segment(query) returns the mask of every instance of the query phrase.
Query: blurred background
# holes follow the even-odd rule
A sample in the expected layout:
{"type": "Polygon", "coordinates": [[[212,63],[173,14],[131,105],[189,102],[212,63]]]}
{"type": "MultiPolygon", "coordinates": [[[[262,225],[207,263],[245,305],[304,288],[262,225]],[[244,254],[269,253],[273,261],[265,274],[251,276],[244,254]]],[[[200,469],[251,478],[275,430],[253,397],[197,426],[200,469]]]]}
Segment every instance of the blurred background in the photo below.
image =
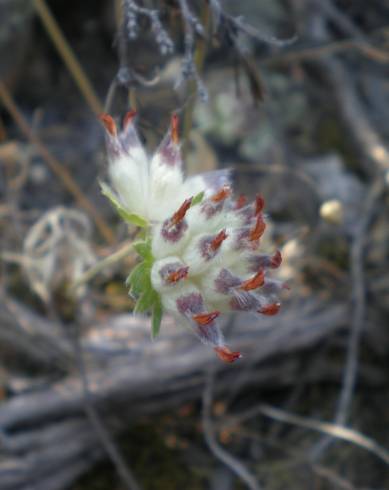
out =
{"type": "Polygon", "coordinates": [[[389,143],[389,2],[385,0],[160,0],[0,0],[0,486],[1,490],[210,489],[302,489],[383,490],[389,488],[389,381],[388,377],[389,253],[389,143]],[[223,326],[230,345],[245,357],[232,365],[222,364],[210,351],[169,318],[164,319],[159,339],[150,342],[150,318],[131,315],[134,305],[123,282],[137,259],[128,251],[136,231],[122,224],[100,192],[98,182],[106,177],[105,137],[97,116],[104,111],[120,119],[130,108],[138,110],[138,130],[151,153],[165,132],[173,110],[180,114],[180,131],[187,174],[232,168],[236,193],[253,197],[259,192],[265,197],[269,223],[263,247],[268,250],[281,249],[284,261],[276,276],[289,283],[279,315],[269,318],[229,317],[223,326]]]}

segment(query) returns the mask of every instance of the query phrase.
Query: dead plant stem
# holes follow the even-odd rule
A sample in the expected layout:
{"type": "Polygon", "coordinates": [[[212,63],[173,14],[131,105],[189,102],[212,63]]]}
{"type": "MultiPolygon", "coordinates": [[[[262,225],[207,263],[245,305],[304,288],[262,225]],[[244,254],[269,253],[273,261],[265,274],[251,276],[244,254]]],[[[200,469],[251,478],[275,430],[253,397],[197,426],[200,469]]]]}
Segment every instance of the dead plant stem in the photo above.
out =
{"type": "Polygon", "coordinates": [[[47,5],[45,0],[34,0],[34,7],[48,34],[59,54],[69,71],[79,89],[92,111],[97,115],[103,113],[103,107],[96,93],[83,68],[61,30],[61,29],[47,5]]]}
{"type": "MultiPolygon", "coordinates": [[[[204,28],[205,37],[197,37],[196,46],[194,56],[194,62],[198,74],[200,75],[202,71],[205,59],[207,38],[209,31],[211,15],[209,6],[207,2],[204,2],[201,18],[201,22],[204,28]]],[[[184,156],[187,151],[189,139],[189,135],[192,127],[193,115],[196,99],[197,82],[195,79],[191,79],[188,84],[188,102],[185,111],[183,121],[183,145],[182,150],[184,156]]]]}

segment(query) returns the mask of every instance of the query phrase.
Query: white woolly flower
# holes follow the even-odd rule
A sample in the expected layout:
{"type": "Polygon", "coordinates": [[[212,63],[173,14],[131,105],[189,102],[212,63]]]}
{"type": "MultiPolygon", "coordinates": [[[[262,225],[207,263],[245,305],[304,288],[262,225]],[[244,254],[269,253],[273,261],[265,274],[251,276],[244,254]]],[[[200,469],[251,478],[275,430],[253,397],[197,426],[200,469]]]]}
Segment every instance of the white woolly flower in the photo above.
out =
{"type": "Polygon", "coordinates": [[[106,129],[107,149],[109,160],[109,172],[112,188],[102,183],[103,193],[111,200],[121,216],[127,221],[145,228],[145,240],[134,245],[143,260],[133,270],[128,279],[131,291],[138,299],[135,310],[141,312],[152,311],[152,330],[154,336],[158,334],[162,313],[166,311],[191,328],[201,341],[212,346],[222,360],[232,362],[241,356],[239,352],[233,352],[226,346],[218,322],[221,313],[232,311],[249,311],[265,315],[275,315],[280,307],[278,295],[284,284],[268,277],[268,270],[277,268],[281,263],[281,254],[277,251],[271,256],[259,253],[259,244],[266,227],[263,212],[264,201],[259,195],[253,203],[247,204],[244,195],[234,200],[227,170],[184,179],[178,136],[178,117],[173,115],[170,129],[152,158],[148,157],[141,143],[134,125],[135,112],[131,111],[125,117],[122,130],[118,132],[114,120],[106,114],[100,117],[106,129]]]}

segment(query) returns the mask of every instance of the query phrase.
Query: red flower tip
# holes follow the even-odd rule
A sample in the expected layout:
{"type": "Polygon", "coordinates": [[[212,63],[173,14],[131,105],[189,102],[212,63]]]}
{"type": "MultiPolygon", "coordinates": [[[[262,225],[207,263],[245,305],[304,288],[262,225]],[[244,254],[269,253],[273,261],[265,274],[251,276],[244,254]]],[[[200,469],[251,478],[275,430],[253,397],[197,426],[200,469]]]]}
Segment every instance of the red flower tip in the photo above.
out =
{"type": "Polygon", "coordinates": [[[225,362],[230,363],[231,363],[242,357],[241,353],[239,352],[232,352],[228,347],[224,346],[219,346],[221,347],[215,347],[214,349],[219,358],[225,362]]]}
{"type": "Polygon", "coordinates": [[[222,243],[228,236],[225,229],[223,229],[214,237],[210,244],[210,248],[214,251],[218,250],[220,247],[222,243]]]}
{"type": "Polygon", "coordinates": [[[179,142],[179,118],[177,114],[175,113],[174,112],[171,118],[171,136],[173,143],[178,144],[179,142]]]}
{"type": "Polygon", "coordinates": [[[188,275],[189,268],[187,265],[186,267],[182,267],[175,271],[169,273],[166,279],[167,282],[172,284],[177,282],[182,279],[186,278],[188,275]]]}
{"type": "Polygon", "coordinates": [[[243,282],[240,286],[240,288],[246,291],[248,291],[256,289],[262,286],[263,286],[264,282],[265,274],[263,270],[261,270],[250,279],[247,280],[243,282]]]}
{"type": "Polygon", "coordinates": [[[274,303],[265,306],[259,309],[258,312],[259,313],[264,314],[262,315],[272,316],[276,315],[279,311],[281,306],[280,303],[274,303]]]}
{"type": "Polygon", "coordinates": [[[219,190],[210,198],[211,200],[212,201],[216,203],[220,202],[224,200],[230,196],[232,191],[230,187],[231,186],[225,185],[219,190]]]}
{"type": "Polygon", "coordinates": [[[280,266],[282,262],[282,258],[281,253],[278,249],[273,256],[271,258],[271,262],[270,266],[275,269],[279,267],[280,266]]]}
{"type": "Polygon", "coordinates": [[[123,122],[123,127],[125,130],[128,126],[133,120],[137,114],[137,111],[135,110],[129,110],[124,117],[123,122]]]}
{"type": "Polygon", "coordinates": [[[116,124],[113,118],[109,115],[105,113],[102,113],[99,117],[99,119],[102,123],[109,134],[114,137],[117,135],[117,131],[116,124]]]}
{"type": "Polygon", "coordinates": [[[254,241],[258,240],[262,236],[264,232],[266,227],[266,223],[264,222],[263,218],[260,213],[256,218],[256,223],[252,229],[250,230],[249,239],[250,241],[254,241]]]}
{"type": "Polygon", "coordinates": [[[255,215],[258,216],[262,211],[265,205],[265,203],[264,199],[261,195],[257,195],[255,201],[255,215]]]}
{"type": "Polygon", "coordinates": [[[176,225],[180,223],[185,217],[186,213],[190,207],[192,202],[192,197],[190,198],[185,200],[178,210],[174,213],[171,219],[171,223],[172,225],[176,225]]]}
{"type": "Polygon", "coordinates": [[[220,315],[220,311],[214,311],[214,312],[199,314],[193,315],[192,318],[197,324],[203,326],[207,325],[213,321],[220,315]]]}
{"type": "Polygon", "coordinates": [[[238,210],[245,206],[247,202],[247,199],[245,195],[241,194],[236,201],[235,205],[235,209],[238,210]]]}

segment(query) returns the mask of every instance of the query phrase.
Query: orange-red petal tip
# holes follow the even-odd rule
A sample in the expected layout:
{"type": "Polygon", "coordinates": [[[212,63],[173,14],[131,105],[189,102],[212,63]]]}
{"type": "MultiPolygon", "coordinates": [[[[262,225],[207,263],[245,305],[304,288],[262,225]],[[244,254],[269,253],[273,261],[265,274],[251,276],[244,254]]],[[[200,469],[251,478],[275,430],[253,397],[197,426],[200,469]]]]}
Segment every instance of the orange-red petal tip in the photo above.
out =
{"type": "Polygon", "coordinates": [[[225,239],[229,237],[228,236],[225,229],[223,229],[215,236],[211,242],[210,246],[213,251],[214,251],[218,250],[225,239]]]}
{"type": "Polygon", "coordinates": [[[184,266],[175,271],[169,273],[166,279],[166,281],[172,284],[173,284],[187,277],[188,275],[189,268],[188,266],[184,266]]]}
{"type": "Polygon", "coordinates": [[[219,189],[215,194],[211,196],[210,200],[216,203],[220,202],[224,200],[230,196],[232,192],[231,187],[227,185],[225,185],[219,189]]]}
{"type": "Polygon", "coordinates": [[[171,118],[171,135],[172,141],[176,144],[180,143],[179,142],[179,118],[177,114],[175,113],[174,112],[171,118]]]}
{"type": "Polygon", "coordinates": [[[171,219],[171,224],[176,225],[182,221],[184,219],[187,212],[191,205],[193,197],[190,198],[185,200],[178,210],[174,213],[171,219]]]}
{"type": "Polygon", "coordinates": [[[123,122],[123,128],[125,129],[133,120],[136,116],[137,115],[137,111],[135,110],[129,110],[124,117],[123,122]]]}
{"type": "Polygon", "coordinates": [[[104,126],[106,130],[111,136],[115,136],[117,135],[117,131],[116,124],[113,118],[109,114],[103,113],[99,115],[99,119],[102,123],[104,126]]]}
{"type": "Polygon", "coordinates": [[[221,347],[215,347],[214,349],[219,358],[225,362],[230,363],[234,362],[242,357],[241,353],[236,351],[235,352],[231,351],[228,347],[224,346],[219,346],[221,347]]]}
{"type": "Polygon", "coordinates": [[[264,315],[271,316],[275,315],[279,312],[280,308],[280,303],[274,303],[265,306],[259,309],[258,312],[264,315]]]}
{"type": "Polygon", "coordinates": [[[253,276],[253,277],[243,282],[240,286],[240,288],[246,291],[248,291],[256,289],[264,285],[265,274],[263,270],[261,270],[253,276]]]}
{"type": "Polygon", "coordinates": [[[249,238],[250,241],[254,241],[259,240],[259,239],[263,234],[265,230],[266,226],[266,224],[263,219],[260,213],[257,217],[256,222],[254,226],[250,231],[249,238]]]}
{"type": "Polygon", "coordinates": [[[199,314],[192,316],[192,319],[198,324],[202,326],[208,325],[209,324],[213,321],[220,315],[220,311],[214,311],[207,313],[199,314]]]}
{"type": "Polygon", "coordinates": [[[255,201],[255,215],[258,216],[262,211],[265,205],[265,201],[263,197],[261,195],[257,195],[255,201]]]}
{"type": "Polygon", "coordinates": [[[240,209],[246,205],[247,201],[247,199],[245,195],[241,194],[236,201],[235,205],[235,209],[239,210],[240,209]]]}

